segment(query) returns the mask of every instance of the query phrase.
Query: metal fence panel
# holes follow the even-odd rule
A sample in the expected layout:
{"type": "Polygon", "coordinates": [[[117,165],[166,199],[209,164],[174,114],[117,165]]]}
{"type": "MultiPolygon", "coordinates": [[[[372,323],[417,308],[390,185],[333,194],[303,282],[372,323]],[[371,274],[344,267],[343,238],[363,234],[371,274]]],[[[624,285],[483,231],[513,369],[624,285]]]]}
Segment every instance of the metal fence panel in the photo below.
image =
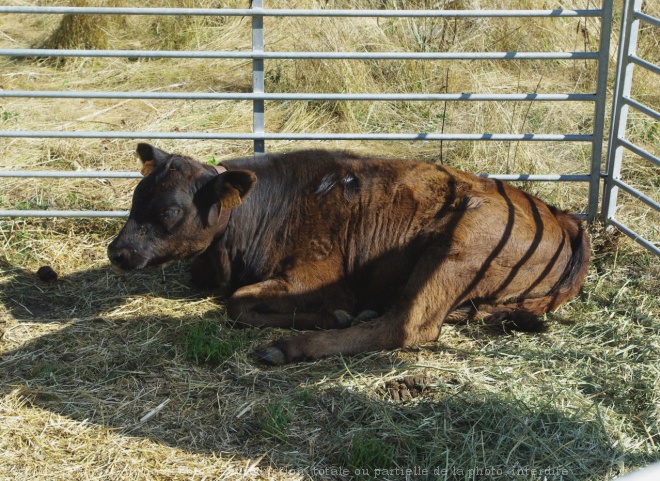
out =
{"type": "Polygon", "coordinates": [[[660,167],[660,159],[625,138],[630,107],[656,120],[660,120],[660,114],[654,110],[631,98],[634,69],[636,65],[643,67],[656,74],[660,74],[660,67],[637,57],[636,52],[640,23],[644,22],[660,27],[660,20],[642,13],[643,0],[626,0],[624,3],[619,54],[617,66],[617,74],[608,147],[602,214],[605,223],[614,226],[655,254],[660,256],[660,247],[634,230],[616,217],[620,189],[657,212],[660,212],[660,204],[635,188],[620,180],[625,151],[630,152],[660,167]]]}
{"type": "MultiPolygon", "coordinates": [[[[41,15],[48,14],[239,16],[252,17],[252,45],[250,51],[84,50],[21,49],[0,49],[0,55],[17,57],[40,56],[63,57],[186,58],[210,58],[247,59],[252,60],[252,93],[31,91],[14,91],[0,90],[0,98],[72,98],[236,100],[251,100],[253,105],[253,131],[240,133],[205,132],[32,131],[8,130],[0,131],[0,138],[186,139],[241,139],[254,141],[254,154],[264,153],[266,140],[387,140],[434,141],[453,140],[476,141],[589,142],[592,150],[590,172],[582,174],[563,174],[535,175],[521,174],[488,176],[507,180],[587,182],[589,186],[587,217],[592,220],[597,216],[600,178],[608,63],[612,13],[612,1],[603,0],[601,9],[505,10],[400,10],[264,9],[262,0],[253,0],[251,9],[56,7],[0,6],[0,15],[9,13],[41,15]],[[331,17],[340,18],[363,17],[394,18],[480,18],[560,18],[573,17],[600,18],[601,28],[599,51],[595,52],[295,52],[264,51],[264,17],[331,17]],[[264,87],[264,62],[273,59],[308,59],[467,60],[571,59],[597,61],[597,92],[586,94],[414,94],[266,93],[264,87]],[[594,103],[594,126],[592,134],[467,134],[423,133],[343,134],[301,133],[291,134],[268,132],[264,120],[266,100],[445,101],[574,101],[594,103]]],[[[104,172],[0,171],[0,177],[24,176],[62,178],[135,178],[134,172],[104,172]]],[[[124,216],[127,212],[0,210],[0,216],[124,216]]]]}

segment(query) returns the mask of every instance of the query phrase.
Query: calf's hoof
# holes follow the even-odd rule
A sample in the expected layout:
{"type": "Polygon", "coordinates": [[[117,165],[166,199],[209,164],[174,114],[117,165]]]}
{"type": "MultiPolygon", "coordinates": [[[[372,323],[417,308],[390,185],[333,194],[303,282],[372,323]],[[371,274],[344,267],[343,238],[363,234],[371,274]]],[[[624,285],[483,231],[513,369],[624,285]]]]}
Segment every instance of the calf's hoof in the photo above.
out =
{"type": "Polygon", "coordinates": [[[379,315],[376,311],[370,310],[364,310],[360,312],[357,316],[353,316],[345,310],[338,309],[333,312],[334,316],[337,322],[337,328],[341,329],[349,327],[352,325],[358,324],[372,320],[378,317],[379,315]]]}
{"type": "Polygon", "coordinates": [[[286,363],[286,360],[283,351],[277,347],[273,346],[270,346],[266,348],[256,351],[255,354],[260,361],[270,365],[282,365],[286,363]]]}
{"type": "Polygon", "coordinates": [[[351,326],[354,320],[354,318],[351,314],[344,310],[338,309],[333,312],[336,322],[336,327],[339,329],[343,329],[351,326]]]}
{"type": "Polygon", "coordinates": [[[379,315],[377,311],[367,309],[362,311],[357,315],[355,319],[355,323],[358,323],[367,322],[379,317],[379,315]]]}

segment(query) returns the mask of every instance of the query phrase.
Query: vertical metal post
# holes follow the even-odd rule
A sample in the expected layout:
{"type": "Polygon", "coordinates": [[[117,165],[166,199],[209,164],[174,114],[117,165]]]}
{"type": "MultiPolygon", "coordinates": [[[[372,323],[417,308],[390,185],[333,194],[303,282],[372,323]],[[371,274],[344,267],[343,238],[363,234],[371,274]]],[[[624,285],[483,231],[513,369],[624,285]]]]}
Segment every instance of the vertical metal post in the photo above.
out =
{"type": "MultiPolygon", "coordinates": [[[[263,16],[255,14],[252,18],[252,53],[262,53],[264,46],[263,23],[263,16]]],[[[264,93],[264,60],[261,58],[253,58],[252,65],[253,87],[253,93],[264,93]]],[[[265,131],[264,100],[253,100],[253,133],[262,135],[265,131]]],[[[254,156],[265,154],[265,142],[263,138],[254,140],[254,156]]],[[[252,0],[251,8],[255,10],[261,10],[263,7],[263,0],[252,0]]]]}
{"type": "Polygon", "coordinates": [[[593,221],[598,213],[599,193],[602,162],[607,89],[608,69],[613,5],[612,0],[603,0],[601,12],[601,26],[597,80],[597,96],[594,109],[593,137],[589,187],[589,201],[587,217],[589,221],[593,221]]]}
{"type": "Polygon", "coordinates": [[[601,218],[606,224],[609,219],[614,218],[618,194],[618,188],[612,180],[620,178],[621,166],[624,148],[618,140],[625,138],[628,111],[629,107],[623,99],[630,96],[632,84],[634,64],[629,61],[629,56],[635,54],[639,27],[639,20],[635,18],[634,12],[641,9],[642,0],[624,0],[617,66],[617,72],[611,119],[607,158],[607,162],[601,218]]]}

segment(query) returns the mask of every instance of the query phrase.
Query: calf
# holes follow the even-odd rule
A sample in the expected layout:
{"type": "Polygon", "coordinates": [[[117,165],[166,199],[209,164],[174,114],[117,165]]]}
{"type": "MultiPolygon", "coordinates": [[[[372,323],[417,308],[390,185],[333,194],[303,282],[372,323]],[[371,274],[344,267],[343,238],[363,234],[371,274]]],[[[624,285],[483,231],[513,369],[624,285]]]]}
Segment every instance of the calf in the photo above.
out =
{"type": "Polygon", "coordinates": [[[510,319],[522,326],[579,293],[589,266],[590,243],[579,219],[501,181],[478,177],[449,167],[413,161],[360,157],[349,153],[312,150],[230,160],[215,168],[184,156],[170,154],[144,143],[137,145],[145,176],[135,189],[129,220],[107,250],[111,262],[125,272],[184,258],[193,258],[193,280],[226,296],[228,316],[243,325],[285,327],[314,331],[275,343],[257,353],[263,361],[274,364],[422,344],[438,339],[442,324],[471,318],[510,319]]]}

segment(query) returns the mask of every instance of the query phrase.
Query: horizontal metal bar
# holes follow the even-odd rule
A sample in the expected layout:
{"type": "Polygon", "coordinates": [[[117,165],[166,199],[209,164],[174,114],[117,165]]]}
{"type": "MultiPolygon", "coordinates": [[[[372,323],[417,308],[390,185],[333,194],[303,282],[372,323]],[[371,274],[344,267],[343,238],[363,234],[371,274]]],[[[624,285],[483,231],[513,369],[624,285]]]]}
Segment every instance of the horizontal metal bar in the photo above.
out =
{"type": "Polygon", "coordinates": [[[0,170],[0,178],[4,177],[23,178],[85,178],[94,179],[117,178],[140,178],[143,176],[138,172],[103,171],[48,171],[26,170],[0,170]]]}
{"type": "Polygon", "coordinates": [[[219,92],[139,92],[85,91],[22,91],[0,90],[0,98],[50,98],[111,99],[146,99],[189,100],[258,100],[281,101],[287,100],[314,101],[463,101],[596,101],[596,94],[472,94],[468,93],[452,94],[379,94],[357,93],[353,94],[335,93],[241,93],[219,92]]]}
{"type": "Polygon", "coordinates": [[[0,56],[21,57],[104,57],[137,58],[180,58],[213,59],[223,58],[228,59],[330,59],[379,60],[507,60],[522,59],[527,60],[578,59],[597,60],[599,56],[598,52],[422,52],[278,52],[242,51],[193,51],[129,50],[80,50],[58,49],[0,49],[0,56]]]}
{"type": "Polygon", "coordinates": [[[0,137],[17,138],[89,138],[102,139],[107,138],[120,139],[166,139],[253,140],[257,139],[270,140],[424,140],[428,141],[443,140],[488,141],[564,141],[589,142],[593,140],[593,135],[587,134],[502,134],[494,133],[472,134],[405,133],[399,134],[340,133],[317,133],[313,134],[301,133],[233,133],[219,132],[215,133],[201,132],[134,132],[86,131],[20,131],[0,131],[0,137]]]}
{"type": "Polygon", "coordinates": [[[583,182],[589,182],[592,176],[584,174],[480,174],[479,177],[508,181],[546,181],[551,182],[560,181],[583,182]]]}
{"type": "Polygon", "coordinates": [[[612,218],[608,218],[610,219],[606,219],[606,223],[614,226],[623,233],[631,238],[636,242],[643,246],[657,256],[660,256],[660,248],[653,243],[638,234],[633,230],[629,228],[620,222],[612,218]]]}
{"type": "Polygon", "coordinates": [[[635,17],[649,24],[653,25],[657,27],[660,27],[660,19],[657,18],[646,14],[642,12],[636,11],[635,13],[635,17]]]}
{"type": "Polygon", "coordinates": [[[657,157],[643,149],[639,147],[624,139],[617,137],[616,141],[623,146],[632,152],[642,157],[656,165],[660,167],[660,158],[657,157]]]}
{"type": "Polygon", "coordinates": [[[92,211],[56,210],[0,210],[0,217],[127,217],[129,213],[128,211],[92,211]]]}
{"type": "MultiPolygon", "coordinates": [[[[111,178],[138,179],[144,177],[139,172],[116,172],[62,171],[41,171],[19,170],[15,171],[7,170],[0,170],[0,178],[6,177],[17,178],[50,178],[99,179],[111,178]]],[[[480,176],[486,178],[510,181],[572,181],[585,182],[590,180],[590,175],[574,174],[480,174],[480,176]]]]}
{"type": "Polygon", "coordinates": [[[614,184],[623,190],[637,199],[642,201],[655,210],[660,212],[660,204],[628,184],[624,182],[619,179],[611,179],[614,184]]]}
{"type": "Polygon", "coordinates": [[[643,104],[632,99],[628,97],[622,97],[623,102],[634,108],[639,111],[655,119],[656,120],[660,121],[660,113],[643,104]]]}
{"type": "Polygon", "coordinates": [[[359,10],[305,9],[211,9],[189,8],[143,8],[139,7],[125,8],[97,7],[39,7],[17,6],[1,6],[0,13],[35,14],[98,14],[121,15],[171,15],[236,16],[291,17],[598,17],[602,15],[602,10],[590,9],[519,10],[359,10]]]}
{"type": "Polygon", "coordinates": [[[634,55],[630,55],[629,58],[630,61],[650,71],[660,75],[660,67],[652,63],[642,59],[634,55]]]}
{"type": "MultiPolygon", "coordinates": [[[[0,210],[0,217],[126,217],[130,213],[127,211],[93,211],[41,210],[0,210]]],[[[581,181],[586,182],[590,180],[590,175],[558,174],[552,174],[548,175],[538,174],[479,174],[480,177],[509,181],[581,181]]],[[[50,177],[47,175],[41,175],[52,173],[44,171],[32,171],[33,177],[50,177]]],[[[116,172],[115,174],[126,174],[126,177],[132,177],[142,178],[141,174],[125,172],[123,173],[116,172]]],[[[13,173],[10,171],[0,171],[0,177],[3,177],[6,172],[13,173]]],[[[77,172],[67,172],[67,174],[81,174],[77,172]]],[[[61,177],[75,177],[75,175],[67,175],[61,177]]],[[[19,171],[20,174],[29,173],[25,171],[19,171]]],[[[18,175],[15,177],[23,177],[23,175],[18,175]]]]}

